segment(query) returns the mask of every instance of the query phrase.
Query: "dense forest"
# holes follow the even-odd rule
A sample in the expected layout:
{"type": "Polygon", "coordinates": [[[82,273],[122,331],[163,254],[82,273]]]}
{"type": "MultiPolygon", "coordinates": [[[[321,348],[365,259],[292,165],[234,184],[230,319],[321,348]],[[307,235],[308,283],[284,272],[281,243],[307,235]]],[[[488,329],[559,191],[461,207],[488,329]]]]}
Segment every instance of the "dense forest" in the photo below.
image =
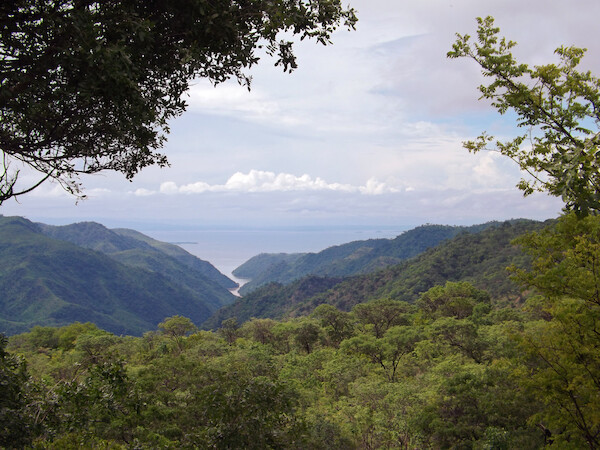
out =
{"type": "Polygon", "coordinates": [[[198,331],[190,319],[178,315],[167,318],[154,330],[139,337],[117,336],[88,323],[75,323],[61,328],[39,326],[3,341],[0,354],[2,446],[46,448],[458,448],[538,448],[551,444],[559,448],[600,447],[600,391],[599,284],[600,221],[595,215],[582,219],[568,214],[545,229],[522,236],[517,241],[534,260],[530,270],[512,268],[514,280],[534,292],[524,304],[502,304],[468,282],[448,282],[425,291],[413,304],[384,297],[354,306],[348,313],[323,303],[307,316],[287,320],[255,319],[239,324],[233,319],[225,320],[216,332],[198,331]]]}

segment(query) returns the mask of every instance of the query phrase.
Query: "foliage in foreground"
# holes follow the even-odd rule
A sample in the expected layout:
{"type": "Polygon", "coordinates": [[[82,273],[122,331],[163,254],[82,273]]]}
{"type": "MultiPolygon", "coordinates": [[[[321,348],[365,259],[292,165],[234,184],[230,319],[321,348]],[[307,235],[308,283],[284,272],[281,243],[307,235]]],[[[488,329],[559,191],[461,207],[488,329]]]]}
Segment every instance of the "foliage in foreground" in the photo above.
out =
{"type": "Polygon", "coordinates": [[[78,176],[108,170],[122,172],[129,180],[140,170],[152,164],[168,165],[166,157],[158,152],[163,146],[169,131],[169,121],[183,113],[187,107],[183,97],[193,79],[204,78],[216,84],[234,77],[249,87],[251,78],[244,72],[259,62],[261,51],[273,57],[284,71],[292,71],[297,65],[291,37],[313,39],[322,44],[328,44],[335,29],[342,24],[353,29],[356,19],[353,9],[344,9],[338,0],[288,0],[281,2],[266,0],[231,2],[199,0],[155,1],[125,0],[100,2],[85,0],[0,1],[0,118],[0,202],[28,193],[48,179],[55,180],[71,193],[80,195],[81,188],[78,176]],[[22,165],[39,174],[39,179],[23,186],[17,183],[22,165]]]}
{"type": "Polygon", "coordinates": [[[118,337],[85,323],[60,328],[40,327],[11,338],[8,352],[3,340],[1,358],[3,429],[1,445],[44,448],[85,447],[128,448],[507,448],[540,448],[551,444],[566,448],[598,448],[600,405],[600,339],[596,333],[600,319],[600,302],[594,289],[599,274],[595,262],[600,255],[600,220],[592,216],[582,221],[568,215],[554,229],[528,235],[520,240],[534,258],[533,270],[515,274],[539,293],[523,307],[499,307],[486,293],[463,281],[430,288],[415,304],[382,298],[356,306],[346,313],[330,305],[320,305],[311,316],[292,320],[253,319],[240,325],[228,319],[217,332],[197,331],[189,319],[173,316],[160,324],[160,331],[146,333],[143,337],[118,337]]]}
{"type": "MultiPolygon", "coordinates": [[[[469,34],[457,35],[457,39],[447,57],[452,58],[466,57],[475,61],[481,68],[482,74],[492,80],[489,84],[480,86],[481,98],[492,100],[492,106],[501,114],[511,110],[517,114],[517,125],[528,130],[511,140],[494,142],[492,149],[508,157],[517,163],[521,169],[530,175],[530,180],[523,179],[517,186],[527,195],[537,191],[542,191],[561,198],[567,211],[573,211],[581,216],[600,212],[600,154],[598,150],[600,142],[600,79],[588,71],[578,71],[578,67],[587,49],[563,46],[554,50],[560,62],[531,67],[515,59],[511,52],[517,43],[499,36],[500,29],[494,26],[494,19],[489,16],[485,18],[478,18],[477,42],[471,42],[469,34]]],[[[477,139],[463,143],[465,148],[473,152],[484,150],[495,139],[484,131],[477,139]]]]}

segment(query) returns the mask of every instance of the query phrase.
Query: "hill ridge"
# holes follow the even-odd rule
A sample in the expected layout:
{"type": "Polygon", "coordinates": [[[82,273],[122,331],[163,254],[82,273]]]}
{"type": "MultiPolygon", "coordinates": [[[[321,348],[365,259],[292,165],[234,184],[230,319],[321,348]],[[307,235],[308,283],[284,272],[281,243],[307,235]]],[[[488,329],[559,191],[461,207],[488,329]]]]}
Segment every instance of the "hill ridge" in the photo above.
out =
{"type": "Polygon", "coordinates": [[[0,216],[0,331],[9,334],[21,332],[35,325],[63,325],[76,321],[93,321],[100,327],[117,334],[140,334],[153,328],[166,317],[177,314],[188,316],[196,323],[202,323],[215,309],[235,299],[226,289],[214,283],[202,292],[195,291],[165,275],[139,267],[128,266],[101,252],[82,247],[67,241],[53,238],[44,234],[42,225],[34,223],[24,218],[0,216]],[[213,289],[219,290],[226,301],[215,299],[213,289]]]}
{"type": "MultiPolygon", "coordinates": [[[[397,264],[462,233],[477,233],[487,228],[501,226],[501,221],[491,221],[486,223],[469,226],[425,224],[406,231],[392,239],[377,239],[359,240],[329,247],[319,252],[288,254],[272,254],[264,253],[251,258],[232,272],[236,277],[250,279],[239,291],[243,296],[257,288],[271,282],[286,284],[308,275],[343,277],[373,272],[382,268],[397,264]]],[[[516,222],[521,219],[512,219],[508,222],[516,222]]]]}

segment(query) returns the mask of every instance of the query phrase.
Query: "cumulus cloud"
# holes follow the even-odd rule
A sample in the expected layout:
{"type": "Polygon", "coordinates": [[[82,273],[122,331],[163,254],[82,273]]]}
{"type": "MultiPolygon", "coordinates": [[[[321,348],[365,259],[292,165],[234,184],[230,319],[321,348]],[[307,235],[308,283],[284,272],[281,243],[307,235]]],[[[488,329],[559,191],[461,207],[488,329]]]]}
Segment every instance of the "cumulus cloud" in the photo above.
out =
{"type": "Polygon", "coordinates": [[[399,192],[399,189],[387,186],[385,183],[380,182],[373,178],[372,178],[367,181],[366,186],[360,186],[358,189],[360,193],[371,195],[379,195],[387,193],[392,193],[399,192]]]}
{"type": "Polygon", "coordinates": [[[299,176],[287,173],[276,173],[268,171],[251,170],[247,173],[236,172],[223,184],[212,185],[201,181],[179,186],[173,181],[161,183],[159,191],[164,194],[199,194],[207,192],[237,192],[241,193],[272,192],[313,191],[330,191],[350,193],[358,193],[368,195],[377,195],[400,192],[400,188],[388,185],[373,178],[369,179],[363,186],[357,186],[335,182],[330,183],[319,177],[313,178],[307,174],[299,176]]]}

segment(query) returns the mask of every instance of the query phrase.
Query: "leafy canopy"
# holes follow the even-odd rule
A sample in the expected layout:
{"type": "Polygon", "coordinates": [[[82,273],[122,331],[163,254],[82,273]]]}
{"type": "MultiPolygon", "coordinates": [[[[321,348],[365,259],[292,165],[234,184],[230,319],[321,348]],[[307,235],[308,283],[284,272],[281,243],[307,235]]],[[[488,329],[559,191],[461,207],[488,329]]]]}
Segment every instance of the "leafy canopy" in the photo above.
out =
{"type": "MultiPolygon", "coordinates": [[[[496,141],[493,149],[517,162],[522,170],[532,176],[531,180],[521,180],[518,187],[527,195],[539,190],[563,198],[565,209],[574,211],[579,215],[596,214],[600,209],[600,80],[589,72],[581,72],[576,69],[587,49],[560,46],[555,52],[559,57],[560,63],[530,67],[526,64],[517,62],[510,51],[517,43],[499,37],[499,28],[494,27],[494,19],[488,16],[484,19],[478,18],[477,42],[471,42],[471,36],[457,34],[457,39],[447,57],[451,58],[468,57],[481,66],[483,75],[492,79],[491,83],[479,87],[482,99],[489,99],[501,115],[512,109],[518,116],[518,126],[526,128],[527,132],[506,142],[496,141]]],[[[470,151],[477,152],[487,148],[494,138],[484,132],[476,140],[464,142],[464,146],[470,151]]]]}
{"type": "Polygon", "coordinates": [[[262,49],[288,72],[297,67],[291,40],[278,38],[281,33],[302,39],[310,38],[327,45],[332,32],[341,24],[353,29],[356,19],[353,9],[343,10],[339,0],[235,0],[227,1],[195,0],[113,0],[100,2],[89,0],[17,0],[0,3],[0,204],[7,199],[29,192],[48,179],[56,180],[69,192],[81,196],[80,174],[89,174],[109,169],[121,172],[130,180],[141,168],[154,164],[165,166],[168,160],[157,151],[162,147],[169,129],[168,121],[184,112],[186,105],[182,97],[193,78],[203,77],[216,84],[234,77],[249,87],[251,79],[243,72],[259,61],[258,51],[262,49]],[[26,187],[16,186],[21,167],[33,169],[41,174],[39,180],[26,187]]]}

